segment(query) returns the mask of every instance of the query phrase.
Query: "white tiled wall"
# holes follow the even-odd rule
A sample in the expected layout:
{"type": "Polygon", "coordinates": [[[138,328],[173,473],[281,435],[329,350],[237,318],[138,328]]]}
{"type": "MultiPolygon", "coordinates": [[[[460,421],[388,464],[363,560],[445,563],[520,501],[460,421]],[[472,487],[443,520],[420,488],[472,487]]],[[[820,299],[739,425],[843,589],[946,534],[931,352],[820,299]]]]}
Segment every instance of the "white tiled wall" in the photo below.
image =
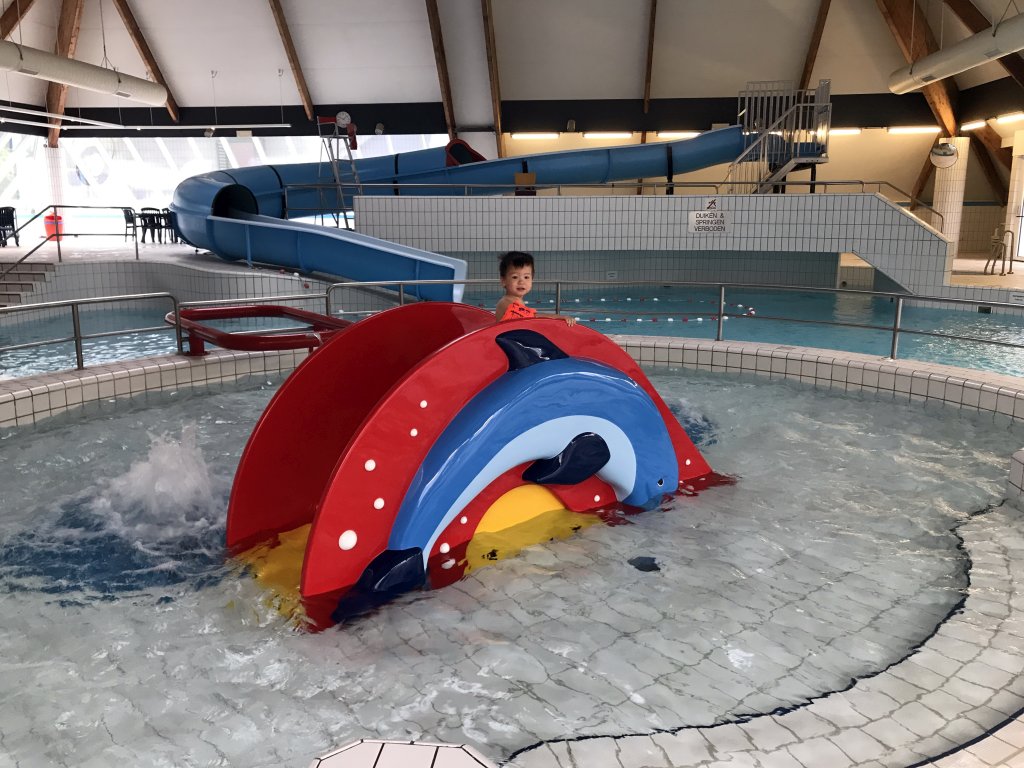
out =
{"type": "Polygon", "coordinates": [[[941,234],[879,194],[830,194],[826,195],[550,197],[451,198],[367,197],[356,199],[358,228],[367,234],[443,253],[497,253],[513,249],[557,253],[589,252],[594,259],[607,252],[654,255],[675,252],[774,254],[783,253],[824,253],[834,261],[836,253],[852,251],[912,293],[987,301],[1009,301],[1009,290],[945,285],[949,254],[948,242],[941,234]],[[690,212],[705,211],[712,202],[728,216],[728,231],[720,234],[698,234],[689,232],[690,212]]]}
{"type": "MultiPolygon", "coordinates": [[[[58,263],[51,279],[40,285],[31,297],[32,303],[132,294],[168,292],[181,302],[282,295],[320,294],[327,290],[327,283],[283,272],[228,267],[221,269],[159,261],[143,261],[90,259],[89,261],[58,263]]],[[[3,316],[5,325],[46,318],[48,311],[25,311],[3,316]]],[[[310,300],[308,306],[296,301],[292,305],[324,312],[324,301],[310,300]]],[[[102,311],[102,307],[115,308],[110,304],[98,306],[90,311],[102,311]]],[[[67,310],[50,310],[50,314],[67,310]]]]}
{"type": "Polygon", "coordinates": [[[963,209],[961,223],[959,250],[961,254],[988,254],[991,249],[991,239],[996,227],[1004,223],[1006,216],[1006,206],[994,204],[966,204],[963,209]]]}

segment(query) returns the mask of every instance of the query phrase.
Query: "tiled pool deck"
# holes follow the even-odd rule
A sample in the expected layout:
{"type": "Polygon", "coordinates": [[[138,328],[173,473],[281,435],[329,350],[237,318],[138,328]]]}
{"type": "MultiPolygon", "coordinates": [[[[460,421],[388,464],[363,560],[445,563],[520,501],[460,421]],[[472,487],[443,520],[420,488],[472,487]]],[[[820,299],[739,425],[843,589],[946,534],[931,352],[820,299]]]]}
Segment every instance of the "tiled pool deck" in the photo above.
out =
{"type": "MultiPolygon", "coordinates": [[[[1024,450],[1008,458],[1007,503],[972,517],[957,529],[971,562],[970,585],[961,607],[904,659],[839,691],[825,692],[802,706],[733,722],[652,733],[537,743],[503,759],[514,768],[617,766],[624,768],[698,766],[832,767],[849,766],[937,766],[959,768],[1024,766],[1024,519],[1016,505],[1024,507],[1024,450]]],[[[789,346],[644,337],[618,336],[613,338],[642,364],[796,380],[816,388],[870,392],[882,397],[989,413],[995,423],[1024,420],[1024,379],[929,364],[789,346]]],[[[118,398],[144,397],[146,393],[230,381],[250,373],[289,371],[306,355],[302,352],[245,353],[218,351],[203,359],[172,356],[130,361],[52,375],[0,381],[0,428],[21,427],[76,408],[109,408],[118,398]]],[[[374,762],[355,762],[369,747],[342,752],[313,764],[334,768],[362,765],[393,765],[388,756],[393,753],[401,766],[484,765],[468,753],[435,745],[405,746],[400,753],[379,748],[374,762]]]]}

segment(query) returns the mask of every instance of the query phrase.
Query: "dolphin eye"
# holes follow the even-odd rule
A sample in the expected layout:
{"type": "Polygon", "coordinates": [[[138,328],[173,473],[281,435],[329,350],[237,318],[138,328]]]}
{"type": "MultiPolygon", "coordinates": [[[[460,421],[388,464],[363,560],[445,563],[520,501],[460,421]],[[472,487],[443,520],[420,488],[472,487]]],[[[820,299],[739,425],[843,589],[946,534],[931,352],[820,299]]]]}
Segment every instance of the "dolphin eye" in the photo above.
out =
{"type": "Polygon", "coordinates": [[[661,488],[664,484],[664,479],[662,478],[657,481],[657,485],[661,488]]]}

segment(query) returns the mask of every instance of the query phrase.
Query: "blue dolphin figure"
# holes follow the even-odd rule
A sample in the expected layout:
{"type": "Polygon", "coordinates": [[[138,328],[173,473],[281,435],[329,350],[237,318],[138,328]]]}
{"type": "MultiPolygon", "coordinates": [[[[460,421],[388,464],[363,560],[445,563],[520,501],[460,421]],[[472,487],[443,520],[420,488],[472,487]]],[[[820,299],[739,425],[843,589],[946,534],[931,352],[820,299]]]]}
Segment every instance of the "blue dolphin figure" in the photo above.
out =
{"type": "Polygon", "coordinates": [[[664,495],[678,489],[678,463],[669,434],[659,409],[643,388],[622,372],[604,364],[577,358],[565,357],[509,371],[476,395],[457,415],[437,439],[413,479],[398,512],[388,544],[390,552],[418,549],[425,568],[430,549],[443,531],[482,490],[503,473],[520,464],[551,458],[579,436],[589,433],[599,436],[607,446],[606,463],[588,474],[595,474],[614,489],[617,499],[629,505],[646,509],[657,505],[664,495]]]}

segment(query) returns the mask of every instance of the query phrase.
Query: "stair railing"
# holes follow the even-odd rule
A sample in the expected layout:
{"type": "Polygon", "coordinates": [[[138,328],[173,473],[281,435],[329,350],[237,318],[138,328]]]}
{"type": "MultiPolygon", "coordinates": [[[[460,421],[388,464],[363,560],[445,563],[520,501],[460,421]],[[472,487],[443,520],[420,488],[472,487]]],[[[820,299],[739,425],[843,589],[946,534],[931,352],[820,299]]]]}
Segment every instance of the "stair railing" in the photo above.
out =
{"type": "MultiPolygon", "coordinates": [[[[2,280],[43,246],[49,242],[55,241],[57,245],[58,262],[62,261],[61,242],[63,237],[73,236],[77,237],[84,234],[105,236],[120,235],[120,232],[80,233],[68,232],[63,230],[63,226],[58,226],[55,232],[47,235],[43,240],[6,268],[0,272],[0,280],[2,280]]],[[[123,206],[67,205],[51,204],[42,209],[19,227],[15,232],[20,233],[33,222],[52,210],[55,220],[55,224],[62,221],[60,217],[60,209],[91,209],[123,211],[123,206]]],[[[130,235],[134,241],[136,261],[139,259],[138,238],[134,230],[130,235]]]]}
{"type": "Polygon", "coordinates": [[[730,166],[725,180],[731,184],[730,193],[761,193],[769,190],[773,181],[783,178],[802,159],[813,159],[818,162],[827,157],[829,133],[831,124],[830,81],[823,79],[815,90],[799,90],[785,88],[755,89],[741,94],[739,114],[748,135],[755,137],[730,166]],[[763,124],[774,116],[768,125],[763,124]]]}

